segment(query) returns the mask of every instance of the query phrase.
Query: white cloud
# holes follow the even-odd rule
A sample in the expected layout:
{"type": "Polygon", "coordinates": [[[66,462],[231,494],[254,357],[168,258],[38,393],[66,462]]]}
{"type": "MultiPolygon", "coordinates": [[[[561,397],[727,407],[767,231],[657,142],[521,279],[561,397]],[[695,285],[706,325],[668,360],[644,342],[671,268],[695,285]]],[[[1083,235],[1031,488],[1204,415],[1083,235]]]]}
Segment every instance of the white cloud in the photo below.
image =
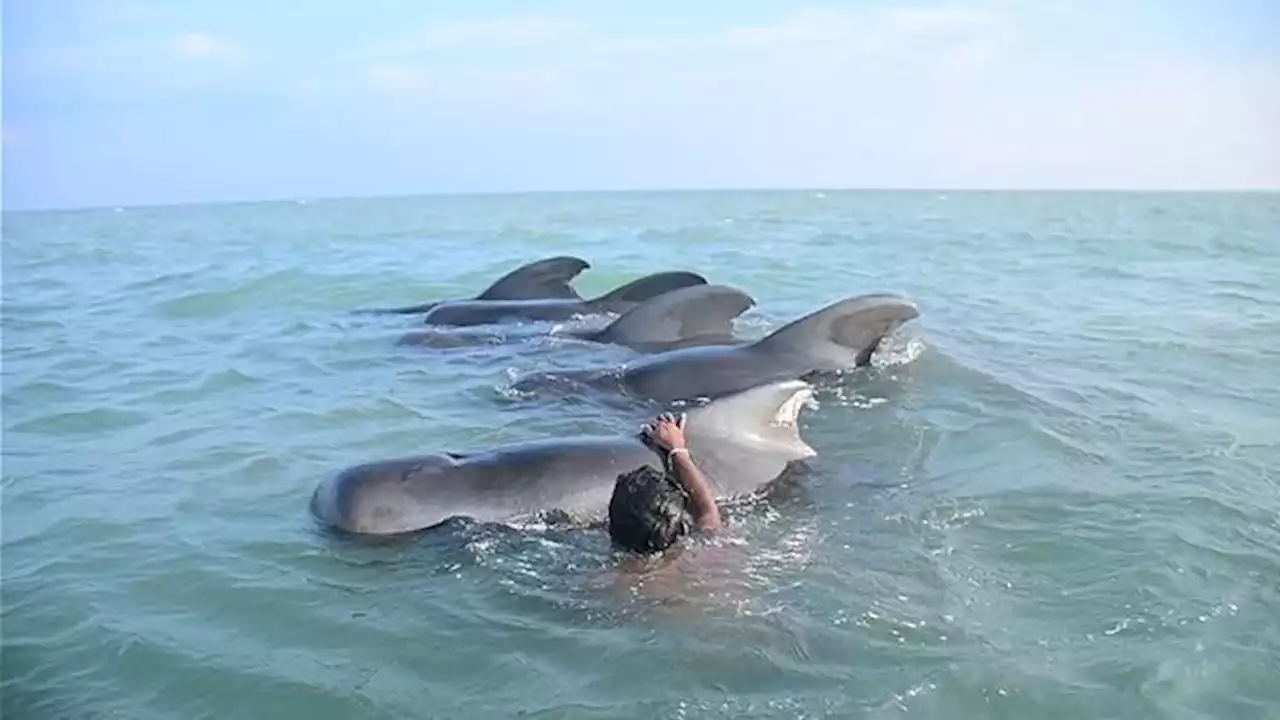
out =
{"type": "Polygon", "coordinates": [[[577,96],[570,89],[563,74],[534,66],[514,68],[508,67],[493,68],[481,66],[442,69],[405,62],[385,62],[366,67],[363,79],[364,86],[382,94],[382,103],[402,101],[419,105],[437,121],[447,117],[477,120],[475,116],[488,117],[525,117],[544,112],[561,113],[575,104],[577,96]]]}
{"type": "Polygon", "coordinates": [[[143,78],[173,77],[190,71],[195,64],[211,67],[244,65],[250,54],[241,46],[233,41],[202,32],[188,32],[169,36],[158,34],[148,37],[124,39],[104,39],[98,42],[79,45],[41,47],[25,53],[21,67],[28,73],[75,78],[113,76],[127,77],[137,80],[143,78]],[[182,67],[182,73],[175,73],[174,58],[193,61],[182,67]]]}
{"type": "Polygon", "coordinates": [[[417,92],[429,90],[432,86],[432,74],[424,68],[404,64],[387,62],[371,65],[365,71],[365,81],[371,89],[394,93],[417,92]]]}
{"type": "Polygon", "coordinates": [[[248,53],[240,46],[234,42],[203,32],[187,32],[174,37],[171,42],[171,49],[180,56],[188,58],[238,62],[247,59],[248,53]]]}
{"type": "Polygon", "coordinates": [[[7,147],[13,148],[20,140],[21,134],[17,126],[12,121],[0,121],[0,148],[7,147]]]}
{"type": "Polygon", "coordinates": [[[722,35],[722,41],[729,46],[771,51],[812,54],[836,49],[846,56],[887,59],[892,58],[931,56],[955,47],[980,42],[990,45],[1008,40],[1014,27],[1012,19],[1003,14],[960,7],[941,6],[930,8],[898,8],[855,10],[807,10],[769,26],[731,28],[722,35]]]}
{"type": "Polygon", "coordinates": [[[403,58],[445,49],[472,48],[479,46],[498,46],[505,49],[539,47],[567,41],[583,32],[584,28],[574,23],[549,18],[531,17],[512,17],[487,20],[465,20],[434,23],[398,41],[374,48],[369,54],[381,58],[403,58]]]}
{"type": "Polygon", "coordinates": [[[1246,78],[1228,68],[1212,69],[1209,57],[1151,56],[1148,66],[1083,59],[1053,65],[1017,15],[971,6],[801,10],[773,24],[721,28],[696,35],[620,35],[555,21],[524,18],[436,26],[397,46],[398,55],[366,67],[365,85],[419,105],[429,117],[483,118],[493,132],[525,132],[533,126],[606,134],[620,144],[649,143],[654,149],[682,147],[674,163],[743,168],[780,183],[975,185],[982,186],[1098,186],[1277,185],[1280,178],[1280,113],[1274,70],[1246,78]]]}
{"type": "Polygon", "coordinates": [[[448,114],[460,116],[478,112],[529,113],[554,108],[569,108],[585,102],[577,64],[586,61],[599,42],[612,42],[612,38],[591,33],[586,26],[550,18],[515,17],[498,19],[442,22],[430,25],[402,39],[371,48],[358,56],[365,62],[356,79],[365,88],[390,99],[429,103],[436,117],[448,114]]]}
{"type": "Polygon", "coordinates": [[[989,38],[979,38],[966,41],[956,46],[945,58],[941,67],[941,74],[955,83],[962,83],[976,81],[996,68],[1006,56],[1008,48],[1001,40],[989,38]]]}
{"type": "Polygon", "coordinates": [[[937,122],[924,140],[927,151],[951,175],[950,184],[979,184],[1004,186],[1148,188],[1273,187],[1280,185],[1280,137],[1272,130],[1280,124],[1280,76],[1198,68],[1184,64],[1115,68],[1107,73],[1038,73],[1028,82],[970,99],[957,89],[945,109],[945,122],[937,122]]]}
{"type": "Polygon", "coordinates": [[[776,94],[779,104],[798,94],[831,99],[851,91],[850,82],[892,68],[926,73],[925,83],[944,77],[956,82],[976,79],[1000,63],[1016,38],[1011,18],[992,12],[944,6],[922,9],[804,10],[772,25],[728,28],[692,36],[622,36],[552,19],[523,17],[435,25],[403,41],[376,48],[363,72],[364,86],[378,91],[423,96],[466,78],[480,95],[492,95],[495,88],[511,84],[526,88],[533,73],[543,88],[553,87],[581,111],[604,97],[626,105],[663,103],[678,112],[680,102],[700,105],[728,96],[776,94]],[[479,55],[465,52],[480,47],[479,55]]]}
{"type": "Polygon", "coordinates": [[[916,35],[931,35],[961,33],[968,33],[976,30],[985,31],[1006,29],[1011,22],[1011,18],[1007,15],[992,10],[963,6],[947,6],[906,8],[891,8],[884,11],[885,25],[901,32],[916,35]]]}

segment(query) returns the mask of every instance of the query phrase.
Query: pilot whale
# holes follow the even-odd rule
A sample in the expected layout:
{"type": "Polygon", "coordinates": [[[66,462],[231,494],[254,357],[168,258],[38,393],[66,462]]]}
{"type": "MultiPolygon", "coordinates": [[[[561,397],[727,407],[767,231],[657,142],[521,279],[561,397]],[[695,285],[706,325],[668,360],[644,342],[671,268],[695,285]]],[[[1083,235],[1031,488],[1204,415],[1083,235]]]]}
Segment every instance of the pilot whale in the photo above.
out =
{"type": "Polygon", "coordinates": [[[589,387],[620,391],[625,395],[665,404],[717,398],[766,384],[793,379],[804,379],[867,365],[882,339],[920,313],[913,302],[895,295],[875,294],[841,300],[788,324],[758,340],[745,344],[693,347],[640,356],[619,367],[607,367],[529,374],[513,383],[517,391],[536,391],[546,385],[563,386],[565,380],[589,387]]]}
{"type": "Polygon", "coordinates": [[[642,353],[655,353],[684,348],[711,345],[732,345],[744,342],[733,334],[735,319],[755,305],[755,300],[740,289],[724,285],[707,284],[681,288],[658,296],[636,306],[600,330],[571,330],[562,334],[597,343],[621,345],[642,353]]]}
{"type": "MultiPolygon", "coordinates": [[[[577,256],[557,256],[531,262],[516,268],[501,277],[472,299],[485,301],[551,299],[582,300],[581,296],[569,283],[591,265],[577,256]]],[[[450,300],[439,300],[406,307],[357,310],[358,313],[373,314],[420,314],[428,312],[437,305],[450,300]]]]}
{"type": "Polygon", "coordinates": [[[754,299],[742,290],[724,285],[702,284],[684,287],[661,294],[635,306],[603,328],[554,328],[547,332],[510,335],[469,328],[445,328],[410,332],[403,335],[396,344],[445,348],[451,348],[552,336],[627,347],[643,354],[706,345],[738,344],[745,341],[734,337],[734,319],[755,305],[754,299]]]}
{"type": "MultiPolygon", "coordinates": [[[[487,450],[462,453],[447,452],[371,462],[351,467],[319,482],[308,505],[312,514],[327,526],[353,534],[392,535],[431,528],[451,518],[464,517],[484,522],[516,522],[562,513],[582,523],[604,519],[617,476],[647,464],[661,471],[662,459],[636,435],[561,438],[506,445],[487,450]]],[[[687,411],[685,430],[688,446],[719,499],[743,497],[764,489],[793,464],[815,457],[817,452],[800,437],[797,418],[813,389],[803,381],[792,380],[762,385],[687,411]]]]}
{"type": "Polygon", "coordinates": [[[578,315],[625,313],[639,304],[676,289],[690,286],[707,284],[706,278],[696,273],[684,271],[670,271],[647,275],[595,298],[587,299],[499,300],[459,300],[437,303],[423,318],[423,324],[459,327],[492,324],[510,321],[563,321],[578,315]]]}

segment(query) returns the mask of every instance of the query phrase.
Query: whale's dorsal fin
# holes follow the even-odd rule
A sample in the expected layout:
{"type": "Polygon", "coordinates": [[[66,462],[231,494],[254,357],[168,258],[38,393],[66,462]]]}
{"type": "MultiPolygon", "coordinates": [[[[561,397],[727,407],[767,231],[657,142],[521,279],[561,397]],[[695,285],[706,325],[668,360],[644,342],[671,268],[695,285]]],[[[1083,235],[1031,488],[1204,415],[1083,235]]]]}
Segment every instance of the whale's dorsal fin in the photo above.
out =
{"type": "MultiPolygon", "coordinates": [[[[574,278],[590,266],[585,260],[571,256],[559,256],[528,263],[511,271],[493,283],[474,299],[488,300],[583,299],[569,284],[574,278]]],[[[416,305],[393,308],[374,308],[353,311],[358,314],[424,314],[449,300],[437,300],[416,305]]]]}
{"type": "Polygon", "coordinates": [[[511,271],[496,281],[474,299],[481,300],[582,299],[570,282],[590,266],[586,260],[572,256],[559,256],[532,262],[511,271]]]}
{"type": "Polygon", "coordinates": [[[790,323],[753,344],[753,348],[779,356],[795,357],[806,371],[835,371],[868,364],[871,356],[883,338],[899,326],[918,316],[918,307],[909,300],[894,295],[876,294],[842,300],[790,323]]]}
{"type": "Polygon", "coordinates": [[[686,287],[707,284],[707,279],[696,273],[684,271],[669,271],[656,273],[644,276],[591,300],[591,303],[606,311],[628,311],[634,303],[642,303],[669,292],[686,287]]]}
{"type": "Polygon", "coordinates": [[[741,290],[723,285],[692,285],[662,294],[633,308],[591,337],[594,341],[612,343],[631,347],[674,342],[701,336],[727,336],[732,334],[734,319],[755,305],[755,300],[741,290]]]}

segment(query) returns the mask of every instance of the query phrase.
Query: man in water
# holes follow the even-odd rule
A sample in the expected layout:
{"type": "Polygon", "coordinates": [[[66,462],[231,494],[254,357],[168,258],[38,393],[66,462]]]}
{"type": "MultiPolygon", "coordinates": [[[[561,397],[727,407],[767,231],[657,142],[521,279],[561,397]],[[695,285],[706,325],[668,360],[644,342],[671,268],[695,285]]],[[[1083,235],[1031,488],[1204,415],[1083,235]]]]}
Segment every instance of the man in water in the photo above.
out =
{"type": "Polygon", "coordinates": [[[663,457],[665,473],[646,465],[619,476],[609,506],[609,532],[614,543],[627,550],[643,554],[662,553],[695,528],[712,534],[724,527],[710,484],[691,456],[685,440],[683,415],[678,419],[670,414],[663,414],[643,428],[642,436],[646,443],[663,457]]]}

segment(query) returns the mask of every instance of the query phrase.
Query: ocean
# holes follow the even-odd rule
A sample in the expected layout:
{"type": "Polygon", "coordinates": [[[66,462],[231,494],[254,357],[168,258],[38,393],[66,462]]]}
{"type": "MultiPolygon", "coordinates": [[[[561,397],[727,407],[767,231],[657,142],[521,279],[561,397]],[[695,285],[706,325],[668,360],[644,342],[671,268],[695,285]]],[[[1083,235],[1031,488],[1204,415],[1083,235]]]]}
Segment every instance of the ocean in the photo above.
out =
{"type": "Polygon", "coordinates": [[[846,192],[840,191],[547,194],[322,200],[4,214],[3,251],[3,708],[5,720],[36,718],[821,718],[1280,718],[1280,194],[1259,193],[846,192]],[[820,452],[800,481],[764,500],[730,505],[726,537],[686,545],[673,583],[625,573],[601,528],[491,526],[460,520],[412,537],[372,543],[325,533],[307,513],[309,494],[323,477],[365,460],[572,434],[634,431],[635,416],[572,396],[537,399],[510,390],[525,373],[625,361],[629,352],[546,336],[449,349],[396,346],[416,318],[354,314],[352,310],[471,295],[517,264],[565,253],[593,263],[576,284],[588,296],[649,272],[685,268],[748,291],[758,304],[738,322],[740,335],[753,337],[845,296],[887,291],[914,299],[922,313],[879,352],[873,365],[822,387],[801,416],[803,437],[820,452]]]}

